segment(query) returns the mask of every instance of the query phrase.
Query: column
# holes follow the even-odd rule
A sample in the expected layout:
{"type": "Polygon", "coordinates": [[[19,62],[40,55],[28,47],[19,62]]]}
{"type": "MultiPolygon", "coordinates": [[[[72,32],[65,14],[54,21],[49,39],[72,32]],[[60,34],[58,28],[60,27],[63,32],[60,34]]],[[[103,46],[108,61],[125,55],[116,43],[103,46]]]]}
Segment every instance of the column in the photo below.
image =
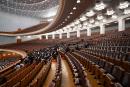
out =
{"type": "Polygon", "coordinates": [[[91,29],[89,28],[87,28],[87,36],[91,36],[91,29]]]}
{"type": "Polygon", "coordinates": [[[39,35],[39,39],[41,40],[42,39],[42,35],[39,35]]]}
{"type": "Polygon", "coordinates": [[[105,34],[105,25],[104,24],[100,24],[100,34],[105,34]]]}
{"type": "Polygon", "coordinates": [[[125,29],[125,20],[123,18],[119,18],[118,21],[118,31],[124,31],[125,29]]]}
{"type": "Polygon", "coordinates": [[[77,37],[80,37],[80,29],[78,29],[77,32],[77,37]]]}
{"type": "Polygon", "coordinates": [[[46,35],[46,39],[48,39],[48,35],[46,35]]]}
{"type": "Polygon", "coordinates": [[[55,39],[55,34],[53,32],[52,37],[52,39],[55,39]]]}
{"type": "Polygon", "coordinates": [[[59,39],[62,39],[62,33],[59,34],[59,39]]]}
{"type": "Polygon", "coordinates": [[[18,44],[22,42],[21,36],[17,36],[16,39],[16,43],[18,44]]]}
{"type": "Polygon", "coordinates": [[[67,38],[70,38],[70,32],[68,30],[67,34],[67,38]]]}

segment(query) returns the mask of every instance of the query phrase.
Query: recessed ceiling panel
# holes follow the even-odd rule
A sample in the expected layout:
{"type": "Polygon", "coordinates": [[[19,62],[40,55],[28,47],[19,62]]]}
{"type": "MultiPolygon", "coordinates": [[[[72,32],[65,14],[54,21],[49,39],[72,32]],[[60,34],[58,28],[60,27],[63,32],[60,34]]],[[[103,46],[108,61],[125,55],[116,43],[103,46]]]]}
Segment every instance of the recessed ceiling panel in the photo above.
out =
{"type": "MultiPolygon", "coordinates": [[[[44,18],[43,16],[39,16],[38,14],[42,14],[46,11],[48,11],[53,8],[56,8],[52,10],[56,10],[55,11],[57,10],[56,5],[57,7],[59,3],[57,2],[60,0],[0,0],[0,10],[6,12],[14,14],[22,15],[27,16],[35,17],[40,18],[44,18]]],[[[55,15],[50,15],[52,16],[56,15],[54,14],[55,15]]]]}
{"type": "Polygon", "coordinates": [[[23,29],[33,26],[40,24],[42,22],[48,22],[48,20],[52,20],[55,16],[57,12],[59,5],[59,0],[0,0],[0,32],[11,32],[16,31],[19,29],[17,28],[23,29]]]}

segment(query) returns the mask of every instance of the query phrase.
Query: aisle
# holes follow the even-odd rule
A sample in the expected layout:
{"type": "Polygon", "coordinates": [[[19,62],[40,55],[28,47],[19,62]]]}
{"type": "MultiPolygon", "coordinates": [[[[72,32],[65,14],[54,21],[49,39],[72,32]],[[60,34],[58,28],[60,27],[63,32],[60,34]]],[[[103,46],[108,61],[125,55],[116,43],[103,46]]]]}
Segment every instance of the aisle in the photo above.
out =
{"type": "Polygon", "coordinates": [[[56,69],[56,62],[52,62],[50,70],[46,79],[43,85],[43,87],[49,87],[50,82],[51,82],[54,77],[56,69]]]}
{"type": "Polygon", "coordinates": [[[62,78],[61,87],[76,87],[74,85],[72,73],[70,68],[67,62],[63,59],[61,60],[62,66],[62,78]]]}

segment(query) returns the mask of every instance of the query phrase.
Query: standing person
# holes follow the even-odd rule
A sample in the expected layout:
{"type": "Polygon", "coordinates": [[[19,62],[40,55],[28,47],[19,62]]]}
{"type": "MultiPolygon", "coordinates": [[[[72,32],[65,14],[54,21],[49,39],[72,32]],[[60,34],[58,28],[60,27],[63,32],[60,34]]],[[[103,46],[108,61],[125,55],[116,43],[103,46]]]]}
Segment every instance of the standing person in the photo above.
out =
{"type": "Polygon", "coordinates": [[[67,46],[65,50],[65,53],[69,52],[70,50],[69,46],[67,46]]]}
{"type": "Polygon", "coordinates": [[[52,56],[55,60],[57,58],[58,52],[56,47],[53,51],[53,54],[52,56]]]}

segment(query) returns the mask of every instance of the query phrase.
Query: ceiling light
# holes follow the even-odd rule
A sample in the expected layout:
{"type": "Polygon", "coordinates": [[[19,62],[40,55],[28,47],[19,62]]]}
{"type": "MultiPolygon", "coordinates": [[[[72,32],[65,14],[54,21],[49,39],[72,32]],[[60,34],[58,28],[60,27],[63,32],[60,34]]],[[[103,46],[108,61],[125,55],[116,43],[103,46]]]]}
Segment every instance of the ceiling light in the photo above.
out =
{"type": "Polygon", "coordinates": [[[95,15],[95,12],[92,10],[91,10],[85,14],[87,15],[85,16],[91,17],[95,15]]]}
{"type": "Polygon", "coordinates": [[[108,20],[104,19],[101,21],[105,23],[105,22],[108,20]]]}
{"type": "Polygon", "coordinates": [[[98,15],[97,18],[98,20],[102,20],[104,18],[103,15],[98,15]]]}
{"type": "Polygon", "coordinates": [[[70,18],[70,16],[67,16],[67,18],[70,18]]]}
{"type": "Polygon", "coordinates": [[[67,28],[65,27],[63,27],[64,32],[67,28]]]}
{"type": "Polygon", "coordinates": [[[81,28],[86,29],[87,29],[87,26],[86,25],[81,28]]]}
{"type": "Polygon", "coordinates": [[[124,14],[129,14],[130,13],[130,9],[125,9],[124,12],[124,14]]]}
{"type": "Polygon", "coordinates": [[[59,32],[58,30],[54,32],[56,32],[57,35],[59,32]]]}
{"type": "Polygon", "coordinates": [[[67,21],[67,19],[64,20],[67,21]]]}
{"type": "Polygon", "coordinates": [[[89,20],[90,23],[94,23],[94,19],[93,18],[89,20]]]}
{"type": "Polygon", "coordinates": [[[123,1],[125,2],[120,2],[119,6],[117,7],[120,9],[124,9],[128,7],[130,3],[127,1],[123,1]]]}
{"type": "Polygon", "coordinates": [[[74,26],[73,31],[76,31],[77,28],[75,27],[74,26]]]}
{"type": "Polygon", "coordinates": [[[65,26],[68,28],[71,28],[71,26],[69,25],[65,26]]]}
{"type": "Polygon", "coordinates": [[[96,20],[95,25],[99,25],[99,22],[97,21],[96,20]]]}
{"type": "Polygon", "coordinates": [[[107,13],[105,14],[110,15],[112,15],[116,12],[112,9],[107,9],[107,13]]]}
{"type": "Polygon", "coordinates": [[[84,16],[83,15],[80,19],[80,21],[84,21],[88,19],[84,16]]]}
{"type": "Polygon", "coordinates": [[[80,0],[77,0],[77,3],[80,3],[80,0]]]}
{"type": "Polygon", "coordinates": [[[83,26],[80,24],[78,24],[78,28],[81,28],[83,26]]]}
{"type": "Polygon", "coordinates": [[[88,23],[87,21],[83,23],[84,26],[89,24],[88,23]]]}
{"type": "Polygon", "coordinates": [[[77,20],[76,19],[75,24],[80,24],[80,22],[81,21],[77,20]]]}
{"type": "Polygon", "coordinates": [[[118,23],[116,20],[114,23],[118,23]]]}
{"type": "Polygon", "coordinates": [[[71,27],[74,27],[75,25],[75,23],[71,23],[71,27]]]}
{"type": "Polygon", "coordinates": [[[88,24],[88,27],[92,27],[92,24],[88,24]]]}
{"type": "Polygon", "coordinates": [[[63,31],[61,28],[60,30],[61,34],[63,31]]]}
{"type": "Polygon", "coordinates": [[[116,13],[115,15],[114,13],[112,16],[113,19],[116,19],[117,17],[116,13]]]}
{"type": "Polygon", "coordinates": [[[70,14],[73,14],[71,11],[70,14]]]}
{"type": "Polygon", "coordinates": [[[69,28],[69,32],[72,32],[73,29],[71,28],[69,28]]]}
{"type": "Polygon", "coordinates": [[[106,8],[106,4],[102,3],[104,2],[102,1],[98,3],[96,3],[96,4],[94,8],[94,9],[98,11],[102,10],[106,8]]]}
{"type": "Polygon", "coordinates": [[[76,10],[76,7],[73,7],[73,10],[76,10]]]}

